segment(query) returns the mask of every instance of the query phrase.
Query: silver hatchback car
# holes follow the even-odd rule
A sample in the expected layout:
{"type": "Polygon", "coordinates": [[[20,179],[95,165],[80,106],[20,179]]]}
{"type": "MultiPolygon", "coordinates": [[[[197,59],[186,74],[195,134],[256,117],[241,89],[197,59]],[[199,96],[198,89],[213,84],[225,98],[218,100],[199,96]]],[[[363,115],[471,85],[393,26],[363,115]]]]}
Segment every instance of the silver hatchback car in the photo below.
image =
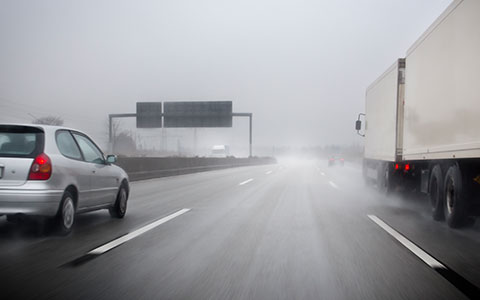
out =
{"type": "Polygon", "coordinates": [[[126,212],[129,189],[128,177],[125,171],[114,164],[117,160],[114,155],[105,156],[97,145],[85,134],[77,130],[55,126],[22,124],[0,125],[0,215],[6,215],[8,220],[13,220],[19,215],[25,215],[51,217],[60,233],[66,234],[70,232],[74,223],[75,214],[100,209],[108,209],[112,217],[123,218],[126,212]]]}

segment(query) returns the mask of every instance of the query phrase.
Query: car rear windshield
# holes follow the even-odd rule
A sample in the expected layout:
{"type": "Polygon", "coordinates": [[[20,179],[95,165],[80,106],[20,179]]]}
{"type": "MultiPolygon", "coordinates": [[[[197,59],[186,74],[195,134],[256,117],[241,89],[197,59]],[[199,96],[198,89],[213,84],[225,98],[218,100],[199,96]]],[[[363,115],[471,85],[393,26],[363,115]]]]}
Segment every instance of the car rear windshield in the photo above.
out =
{"type": "Polygon", "coordinates": [[[39,154],[43,151],[44,141],[44,132],[40,129],[35,127],[12,125],[0,125],[0,157],[9,157],[32,158],[39,154]]]}

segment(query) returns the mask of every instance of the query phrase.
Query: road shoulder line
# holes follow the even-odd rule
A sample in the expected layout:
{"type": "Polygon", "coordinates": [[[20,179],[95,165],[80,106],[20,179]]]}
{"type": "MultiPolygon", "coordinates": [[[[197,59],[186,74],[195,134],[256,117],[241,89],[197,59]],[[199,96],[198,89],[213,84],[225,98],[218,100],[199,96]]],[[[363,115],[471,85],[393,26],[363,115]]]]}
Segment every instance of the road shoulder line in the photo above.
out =
{"type": "Polygon", "coordinates": [[[445,268],[445,266],[420,248],[388,225],[375,215],[368,215],[369,218],[388,233],[409,250],[428,265],[433,268],[445,268]]]}
{"type": "Polygon", "coordinates": [[[470,299],[478,299],[478,295],[480,295],[480,288],[475,285],[459,274],[449,268],[423,250],[387,224],[375,215],[368,215],[369,218],[394,238],[410,251],[444,278],[448,281],[461,292],[470,299]]]}

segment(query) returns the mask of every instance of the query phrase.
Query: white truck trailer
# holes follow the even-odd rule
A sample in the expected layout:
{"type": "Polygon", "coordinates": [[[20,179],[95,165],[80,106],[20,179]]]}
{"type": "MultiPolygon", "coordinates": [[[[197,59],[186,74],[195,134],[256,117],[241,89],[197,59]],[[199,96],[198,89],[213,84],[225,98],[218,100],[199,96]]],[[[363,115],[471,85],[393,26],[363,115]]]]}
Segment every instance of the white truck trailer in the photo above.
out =
{"type": "Polygon", "coordinates": [[[414,44],[408,51],[405,59],[400,59],[381,76],[367,88],[365,114],[360,114],[356,126],[357,131],[365,137],[364,173],[367,183],[375,182],[382,191],[387,192],[396,189],[413,189],[428,193],[431,200],[433,217],[436,221],[445,219],[450,227],[459,227],[464,225],[469,217],[479,214],[480,190],[480,0],[455,0],[446,10],[414,44]],[[361,123],[364,115],[364,127],[361,123]]]}

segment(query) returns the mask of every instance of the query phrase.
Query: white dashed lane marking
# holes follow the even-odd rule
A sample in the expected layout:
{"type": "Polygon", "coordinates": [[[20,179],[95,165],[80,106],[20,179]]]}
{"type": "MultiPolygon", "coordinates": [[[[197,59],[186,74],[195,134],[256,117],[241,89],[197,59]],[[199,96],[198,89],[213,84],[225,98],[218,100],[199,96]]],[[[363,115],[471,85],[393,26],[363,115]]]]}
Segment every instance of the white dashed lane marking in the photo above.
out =
{"type": "Polygon", "coordinates": [[[334,183],[335,182],[330,181],[328,182],[333,188],[338,189],[340,188],[334,183]]]}
{"type": "Polygon", "coordinates": [[[240,186],[250,183],[252,180],[253,182],[253,179],[249,179],[244,181],[240,183],[239,182],[239,186],[240,186]]]}

